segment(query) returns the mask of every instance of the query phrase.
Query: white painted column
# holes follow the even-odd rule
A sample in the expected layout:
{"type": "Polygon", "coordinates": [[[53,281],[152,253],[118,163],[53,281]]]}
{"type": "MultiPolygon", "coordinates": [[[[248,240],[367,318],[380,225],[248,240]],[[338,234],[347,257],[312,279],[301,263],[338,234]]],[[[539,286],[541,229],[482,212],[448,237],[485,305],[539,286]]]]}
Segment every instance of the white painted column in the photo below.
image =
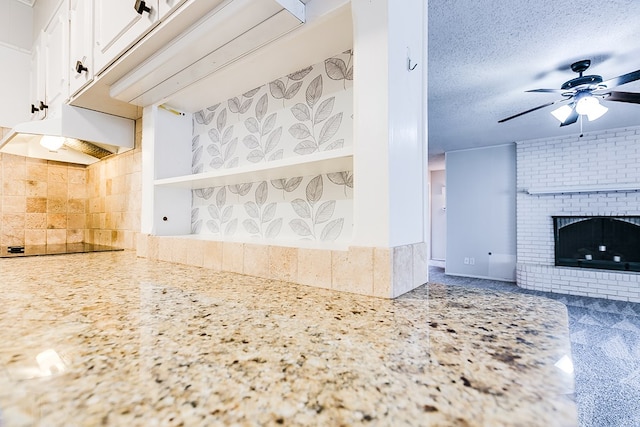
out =
{"type": "Polygon", "coordinates": [[[356,181],[354,189],[354,246],[393,247],[423,242],[428,235],[427,218],[427,200],[426,82],[426,3],[420,0],[352,0],[354,27],[354,174],[356,181]]]}
{"type": "Polygon", "coordinates": [[[354,219],[353,246],[374,248],[374,285],[376,295],[395,297],[427,282],[428,202],[428,184],[426,114],[427,4],[421,0],[352,0],[352,9],[354,28],[354,219]]]}

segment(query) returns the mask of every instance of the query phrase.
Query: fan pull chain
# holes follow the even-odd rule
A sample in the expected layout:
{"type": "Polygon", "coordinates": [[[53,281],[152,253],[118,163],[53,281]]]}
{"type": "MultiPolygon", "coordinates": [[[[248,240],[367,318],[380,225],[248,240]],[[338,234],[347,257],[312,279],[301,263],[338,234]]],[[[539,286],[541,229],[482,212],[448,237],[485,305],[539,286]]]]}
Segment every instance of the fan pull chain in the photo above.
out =
{"type": "Polygon", "coordinates": [[[579,116],[580,126],[580,133],[579,137],[582,138],[583,136],[583,115],[581,115],[579,116]]]}

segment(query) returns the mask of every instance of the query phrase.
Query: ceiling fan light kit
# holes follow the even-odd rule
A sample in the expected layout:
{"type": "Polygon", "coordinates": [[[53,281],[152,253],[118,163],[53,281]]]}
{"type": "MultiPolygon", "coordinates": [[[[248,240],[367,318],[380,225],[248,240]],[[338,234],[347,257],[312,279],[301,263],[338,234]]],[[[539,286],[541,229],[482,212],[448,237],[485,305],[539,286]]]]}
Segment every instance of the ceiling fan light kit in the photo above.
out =
{"type": "Polygon", "coordinates": [[[544,104],[498,121],[502,123],[520,116],[557,103],[570,101],[570,102],[550,112],[559,121],[561,127],[575,123],[580,116],[586,116],[591,121],[597,120],[607,112],[608,108],[600,104],[598,98],[608,101],[624,102],[640,104],[640,93],[621,92],[611,91],[614,87],[635,81],[640,79],[640,70],[625,74],[605,81],[598,75],[583,76],[584,71],[588,69],[591,63],[590,59],[575,62],[571,66],[572,71],[579,73],[579,76],[566,82],[558,89],[534,89],[526,92],[560,93],[564,98],[544,104]]]}
{"type": "Polygon", "coordinates": [[[551,114],[561,123],[565,122],[565,121],[570,115],[573,109],[570,105],[564,105],[552,111],[551,114]]]}
{"type": "Polygon", "coordinates": [[[598,119],[608,111],[608,107],[601,106],[596,97],[592,96],[585,96],[580,99],[576,104],[575,108],[577,113],[581,115],[586,115],[590,121],[598,119]]]}

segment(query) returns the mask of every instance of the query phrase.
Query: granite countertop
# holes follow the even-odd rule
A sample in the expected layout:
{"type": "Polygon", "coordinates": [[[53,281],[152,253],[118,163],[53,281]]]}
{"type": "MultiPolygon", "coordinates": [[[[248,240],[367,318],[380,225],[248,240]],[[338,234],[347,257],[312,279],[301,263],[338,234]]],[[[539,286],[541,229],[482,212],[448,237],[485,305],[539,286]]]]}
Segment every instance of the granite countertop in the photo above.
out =
{"type": "Polygon", "coordinates": [[[336,292],[258,278],[136,258],[131,251],[24,258],[0,259],[2,294],[0,316],[0,426],[138,426],[293,425],[556,426],[577,426],[575,405],[567,395],[573,388],[573,377],[554,365],[565,355],[570,356],[566,308],[558,302],[536,297],[429,284],[392,301],[336,292]]]}

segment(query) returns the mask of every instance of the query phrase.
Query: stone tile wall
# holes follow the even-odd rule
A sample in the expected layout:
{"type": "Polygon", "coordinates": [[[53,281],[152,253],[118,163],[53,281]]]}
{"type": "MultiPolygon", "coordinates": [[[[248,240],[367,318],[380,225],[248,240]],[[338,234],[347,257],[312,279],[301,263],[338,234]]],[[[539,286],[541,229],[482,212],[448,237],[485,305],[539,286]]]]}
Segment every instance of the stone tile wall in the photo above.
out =
{"type": "Polygon", "coordinates": [[[155,236],[140,234],[138,238],[138,256],[151,259],[198,266],[217,271],[225,271],[340,291],[386,298],[394,298],[427,282],[427,265],[426,246],[422,243],[391,248],[351,247],[347,250],[317,249],[218,241],[187,237],[155,236]]]}
{"type": "MultiPolygon", "coordinates": [[[[75,243],[83,241],[86,224],[87,199],[86,194],[86,171],[84,166],[28,158],[7,154],[0,154],[0,247],[19,245],[34,245],[75,243]]],[[[9,131],[2,128],[2,133],[9,131]]]]}
{"type": "MultiPolygon", "coordinates": [[[[141,191],[141,124],[139,120],[136,124],[136,140],[134,150],[108,158],[89,166],[61,163],[0,153],[0,247],[15,245],[36,245],[83,242],[102,244],[127,249],[135,249],[137,235],[140,229],[141,191]]],[[[0,128],[0,134],[4,135],[9,129],[0,128]]]]}
{"type": "Polygon", "coordinates": [[[85,242],[113,246],[126,249],[135,249],[137,235],[140,229],[141,201],[141,120],[137,120],[136,127],[135,149],[125,153],[110,157],[87,167],[87,196],[88,200],[87,219],[87,229],[85,235],[85,242]]]}

